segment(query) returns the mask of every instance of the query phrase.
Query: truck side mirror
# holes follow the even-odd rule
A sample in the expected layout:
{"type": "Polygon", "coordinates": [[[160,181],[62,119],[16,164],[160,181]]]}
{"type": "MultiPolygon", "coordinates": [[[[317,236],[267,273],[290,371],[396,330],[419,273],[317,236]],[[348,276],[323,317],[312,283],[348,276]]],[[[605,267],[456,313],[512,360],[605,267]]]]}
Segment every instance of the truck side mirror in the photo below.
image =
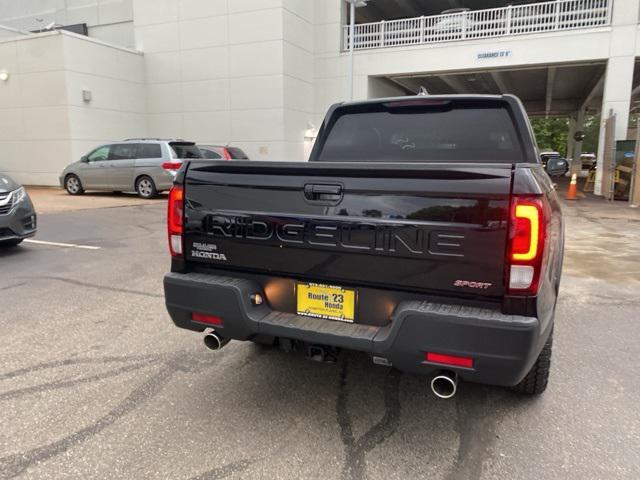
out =
{"type": "Polygon", "coordinates": [[[549,176],[561,176],[565,174],[568,169],[568,164],[566,159],[559,157],[553,157],[548,159],[546,167],[546,170],[549,176]]]}

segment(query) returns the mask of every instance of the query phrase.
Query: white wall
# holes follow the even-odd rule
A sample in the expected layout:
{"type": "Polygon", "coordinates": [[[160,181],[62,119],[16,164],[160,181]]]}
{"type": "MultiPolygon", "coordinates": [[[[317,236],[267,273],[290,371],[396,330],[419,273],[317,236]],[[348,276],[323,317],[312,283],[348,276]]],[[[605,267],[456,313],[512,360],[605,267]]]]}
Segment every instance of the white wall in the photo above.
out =
{"type": "Polygon", "coordinates": [[[147,135],[146,120],[144,62],[142,54],[92,41],[78,35],[63,34],[64,47],[67,106],[71,145],[71,159],[76,160],[99,144],[130,137],[143,137],[147,135]],[[90,102],[83,102],[82,90],[90,90],[92,98],[90,102]]]}
{"type": "Polygon", "coordinates": [[[345,20],[342,15],[346,4],[341,0],[314,0],[315,13],[314,44],[315,42],[314,81],[315,92],[314,101],[314,118],[316,124],[320,124],[328,107],[333,104],[348,99],[349,89],[346,76],[348,68],[348,57],[340,52],[342,43],[342,24],[345,20]]]}
{"type": "Polygon", "coordinates": [[[113,44],[130,48],[134,46],[132,0],[0,0],[0,24],[27,31],[33,31],[43,28],[52,22],[61,25],[68,25],[84,23],[88,25],[90,37],[109,42],[113,44]],[[37,18],[43,19],[38,23],[37,18]]]}
{"type": "Polygon", "coordinates": [[[315,44],[314,32],[315,16],[315,3],[307,0],[282,0],[283,26],[283,86],[284,96],[283,101],[285,125],[284,138],[285,142],[283,160],[300,161],[306,160],[308,156],[304,143],[305,132],[312,127],[318,127],[320,124],[314,124],[314,66],[315,44]]]}
{"type": "Polygon", "coordinates": [[[148,121],[149,135],[164,137],[179,137],[203,143],[233,144],[244,148],[252,159],[301,159],[303,154],[303,133],[312,117],[313,59],[313,3],[306,0],[134,0],[136,47],[145,52],[148,121]]]}
{"type": "Polygon", "coordinates": [[[62,166],[65,160],[70,158],[71,151],[69,139],[70,133],[67,107],[67,94],[65,85],[63,37],[59,35],[50,35],[42,37],[0,42],[0,66],[11,74],[7,82],[0,82],[0,169],[14,177],[20,182],[35,184],[50,184],[55,178],[54,172],[62,166]]]}
{"type": "Polygon", "coordinates": [[[144,95],[144,74],[142,56],[138,53],[102,44],[82,36],[67,33],[54,32],[0,42],[0,69],[6,69],[10,76],[6,82],[0,82],[0,169],[26,184],[57,185],[59,172],[69,163],[76,160],[90,148],[97,144],[126,137],[146,134],[144,95]],[[91,90],[94,99],[89,103],[82,102],[82,89],[91,90]]]}

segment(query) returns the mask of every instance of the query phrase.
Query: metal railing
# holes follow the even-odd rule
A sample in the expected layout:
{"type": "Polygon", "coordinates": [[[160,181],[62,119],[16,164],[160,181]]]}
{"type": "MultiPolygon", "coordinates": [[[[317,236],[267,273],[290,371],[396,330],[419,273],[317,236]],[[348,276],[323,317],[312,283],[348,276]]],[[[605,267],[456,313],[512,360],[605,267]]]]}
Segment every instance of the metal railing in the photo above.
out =
{"type": "MultiPolygon", "coordinates": [[[[355,25],[354,38],[354,49],[365,49],[445,42],[557,31],[605,26],[610,24],[612,0],[557,0],[530,4],[464,12],[361,24],[355,25]]],[[[349,49],[349,26],[344,26],[344,51],[349,49]]]]}

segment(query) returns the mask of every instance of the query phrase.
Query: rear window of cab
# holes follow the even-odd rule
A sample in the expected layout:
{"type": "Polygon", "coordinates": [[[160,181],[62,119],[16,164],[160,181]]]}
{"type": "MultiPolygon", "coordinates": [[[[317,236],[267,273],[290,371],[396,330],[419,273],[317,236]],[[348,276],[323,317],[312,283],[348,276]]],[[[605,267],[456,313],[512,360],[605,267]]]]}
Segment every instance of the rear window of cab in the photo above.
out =
{"type": "Polygon", "coordinates": [[[327,126],[327,131],[316,160],[328,162],[409,162],[426,163],[443,161],[472,163],[503,162],[523,162],[523,150],[514,121],[505,103],[498,101],[473,101],[429,100],[425,99],[380,103],[350,105],[338,108],[327,126]]]}

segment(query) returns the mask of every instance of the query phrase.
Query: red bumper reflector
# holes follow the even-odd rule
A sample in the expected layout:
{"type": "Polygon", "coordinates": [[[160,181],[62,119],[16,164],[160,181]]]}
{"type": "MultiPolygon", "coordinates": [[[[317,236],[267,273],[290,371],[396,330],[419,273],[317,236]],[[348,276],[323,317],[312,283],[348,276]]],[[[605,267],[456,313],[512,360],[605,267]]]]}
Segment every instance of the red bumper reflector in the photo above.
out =
{"type": "Polygon", "coordinates": [[[426,361],[445,365],[456,366],[467,368],[473,368],[473,360],[472,358],[456,356],[442,354],[430,352],[427,352],[425,356],[426,361]]]}
{"type": "Polygon", "coordinates": [[[192,320],[201,323],[209,324],[213,325],[222,326],[223,324],[223,319],[220,317],[212,315],[208,315],[200,313],[193,312],[191,316],[192,320]]]}

